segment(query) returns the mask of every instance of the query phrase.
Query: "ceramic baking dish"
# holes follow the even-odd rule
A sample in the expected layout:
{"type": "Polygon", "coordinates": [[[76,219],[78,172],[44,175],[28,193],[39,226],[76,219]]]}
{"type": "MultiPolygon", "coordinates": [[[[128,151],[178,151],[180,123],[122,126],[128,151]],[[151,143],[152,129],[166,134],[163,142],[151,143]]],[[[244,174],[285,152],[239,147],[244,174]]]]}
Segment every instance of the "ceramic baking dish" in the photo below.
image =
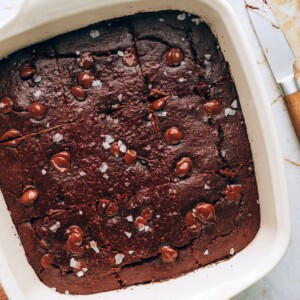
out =
{"type": "MultiPolygon", "coordinates": [[[[201,16],[211,27],[217,36],[226,59],[229,63],[238,91],[247,127],[253,153],[259,192],[259,199],[261,210],[261,227],[255,239],[242,251],[229,260],[203,268],[176,279],[158,283],[136,286],[121,290],[86,296],[75,296],[75,299],[129,300],[142,299],[146,300],[159,299],[185,300],[200,299],[226,299],[235,295],[265,275],[279,262],[286,250],[290,237],[290,223],[289,208],[283,166],[270,108],[260,75],[245,36],[234,12],[225,0],[116,0],[62,0],[58,1],[38,0],[24,0],[15,16],[0,26],[0,56],[4,56],[20,48],[71,30],[79,28],[103,20],[133,14],[137,12],[170,9],[184,10],[201,16]]],[[[0,280],[10,300],[37,299],[74,299],[74,297],[57,293],[40,282],[27,260],[4,200],[0,194],[0,280]]]]}

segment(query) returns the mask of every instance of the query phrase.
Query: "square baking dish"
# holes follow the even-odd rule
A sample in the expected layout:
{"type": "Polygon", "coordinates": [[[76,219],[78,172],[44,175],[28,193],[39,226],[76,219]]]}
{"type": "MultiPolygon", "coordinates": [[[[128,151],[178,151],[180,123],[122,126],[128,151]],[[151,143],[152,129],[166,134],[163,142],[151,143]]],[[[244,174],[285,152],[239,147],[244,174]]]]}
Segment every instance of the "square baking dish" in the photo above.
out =
{"type": "Polygon", "coordinates": [[[163,282],[130,287],[124,290],[114,291],[94,295],[74,296],[60,294],[49,288],[40,281],[28,262],[3,197],[0,192],[0,280],[10,300],[37,299],[99,299],[103,300],[168,299],[176,300],[209,299],[229,299],[264,276],[280,261],[288,246],[290,238],[290,220],[288,199],[283,166],[283,162],[275,132],[275,128],[263,83],[249,45],[233,10],[224,0],[107,0],[62,0],[58,1],[38,0],[20,0],[21,4],[14,17],[0,25],[0,58],[18,49],[52,37],[62,33],[83,27],[104,20],[145,11],[154,11],[170,9],[181,10],[201,16],[217,36],[223,53],[230,65],[232,74],[235,81],[247,127],[255,166],[261,212],[261,223],[259,232],[253,241],[242,251],[230,259],[189,273],[179,278],[163,282]]]}

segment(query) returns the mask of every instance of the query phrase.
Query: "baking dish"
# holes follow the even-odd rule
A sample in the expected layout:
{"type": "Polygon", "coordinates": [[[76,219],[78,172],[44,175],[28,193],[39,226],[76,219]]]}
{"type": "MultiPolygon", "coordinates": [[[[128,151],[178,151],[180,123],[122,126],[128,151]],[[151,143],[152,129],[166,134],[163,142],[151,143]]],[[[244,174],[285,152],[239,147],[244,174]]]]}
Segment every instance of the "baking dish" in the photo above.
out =
{"type": "MultiPolygon", "coordinates": [[[[95,295],[75,296],[76,299],[123,299],[169,299],[224,299],[232,297],[262,277],[274,267],[284,254],[290,240],[290,222],[288,200],[282,161],[270,109],[259,72],[244,35],[232,9],[224,0],[187,0],[183,2],[179,0],[88,0],[84,1],[74,0],[49,1],[45,0],[26,0],[21,5],[16,15],[0,27],[0,56],[4,56],[20,48],[68,31],[82,27],[106,19],[133,14],[137,12],[170,9],[184,10],[201,16],[211,27],[216,34],[226,59],[229,63],[237,88],[246,122],[255,165],[261,211],[261,227],[255,239],[242,251],[229,260],[198,270],[176,279],[164,282],[130,287],[124,290],[108,292],[95,295]]],[[[59,294],[44,285],[40,281],[27,261],[5,203],[1,195],[0,204],[1,213],[0,224],[0,279],[9,299],[73,299],[73,296],[59,294]]]]}

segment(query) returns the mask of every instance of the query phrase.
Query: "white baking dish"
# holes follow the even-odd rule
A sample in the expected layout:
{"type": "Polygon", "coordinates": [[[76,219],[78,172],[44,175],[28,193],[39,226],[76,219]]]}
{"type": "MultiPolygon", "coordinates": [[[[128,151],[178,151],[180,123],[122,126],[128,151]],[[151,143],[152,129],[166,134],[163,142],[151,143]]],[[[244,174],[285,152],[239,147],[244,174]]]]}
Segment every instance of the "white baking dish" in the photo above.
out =
{"type": "MultiPolygon", "coordinates": [[[[212,28],[218,37],[223,52],[231,67],[238,91],[247,126],[252,148],[260,197],[261,211],[261,226],[258,234],[252,243],[230,260],[192,272],[177,279],[159,283],[136,286],[128,289],[87,296],[75,296],[76,299],[128,300],[141,299],[147,300],[158,299],[225,299],[235,295],[268,273],[279,261],[285,252],[290,238],[290,223],[289,208],[283,166],[271,113],[261,78],[249,46],[233,11],[224,0],[101,0],[62,0],[58,1],[38,0],[23,0],[23,5],[16,16],[0,27],[0,56],[6,55],[29,44],[103,20],[144,11],[170,9],[184,10],[201,16],[212,28]]],[[[59,294],[44,285],[38,278],[28,263],[2,196],[0,194],[0,280],[10,300],[31,299],[73,299],[73,296],[59,294]]]]}

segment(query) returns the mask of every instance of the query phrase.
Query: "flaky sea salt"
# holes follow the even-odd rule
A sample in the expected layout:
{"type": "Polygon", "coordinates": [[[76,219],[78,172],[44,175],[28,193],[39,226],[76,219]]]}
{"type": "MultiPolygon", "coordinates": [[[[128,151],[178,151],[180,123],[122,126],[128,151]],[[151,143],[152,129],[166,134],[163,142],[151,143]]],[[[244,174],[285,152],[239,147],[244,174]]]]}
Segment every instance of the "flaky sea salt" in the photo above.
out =
{"type": "Polygon", "coordinates": [[[4,103],[0,103],[0,108],[6,107],[5,106],[5,104],[4,103]]]}
{"type": "Polygon", "coordinates": [[[88,270],[88,268],[84,267],[86,268],[82,268],[83,273],[84,272],[87,272],[88,270]]]}
{"type": "Polygon", "coordinates": [[[198,18],[192,18],[191,21],[193,22],[198,26],[200,24],[201,20],[198,18]]]}
{"type": "Polygon", "coordinates": [[[123,143],[120,147],[120,151],[123,153],[125,153],[127,149],[125,145],[123,143]]]}
{"type": "Polygon", "coordinates": [[[60,222],[56,222],[55,224],[50,227],[50,230],[55,233],[58,229],[59,227],[60,229],[60,222]]]}
{"type": "Polygon", "coordinates": [[[82,171],[80,171],[79,174],[81,176],[86,176],[86,172],[82,171]]]}
{"type": "Polygon", "coordinates": [[[181,21],[185,20],[186,16],[186,13],[182,13],[182,14],[177,15],[177,20],[181,21]]]}
{"type": "Polygon", "coordinates": [[[105,142],[109,144],[114,142],[114,138],[113,137],[109,135],[105,135],[105,142]]]}
{"type": "Polygon", "coordinates": [[[129,222],[133,222],[133,217],[130,215],[126,217],[127,221],[129,222]]]}
{"type": "Polygon", "coordinates": [[[258,198],[256,202],[258,203],[256,204],[260,204],[260,200],[258,198]]]}
{"type": "Polygon", "coordinates": [[[156,218],[160,218],[160,215],[156,215],[156,218]]]}
{"type": "Polygon", "coordinates": [[[105,150],[108,150],[110,148],[110,144],[106,142],[102,142],[104,143],[102,145],[105,150]]]}
{"type": "Polygon", "coordinates": [[[128,252],[131,256],[135,251],[134,250],[129,250],[128,252]]]}
{"type": "Polygon", "coordinates": [[[53,142],[58,143],[63,140],[63,135],[59,133],[56,133],[53,137],[53,142]]]}
{"type": "Polygon", "coordinates": [[[151,89],[152,88],[152,84],[148,84],[148,88],[151,89]]]}
{"type": "Polygon", "coordinates": [[[120,57],[123,57],[124,56],[124,52],[119,50],[117,53],[120,57]]]}
{"type": "Polygon", "coordinates": [[[37,83],[41,81],[41,76],[37,75],[39,76],[37,76],[34,78],[34,82],[37,83]]]}
{"type": "Polygon", "coordinates": [[[204,255],[208,255],[209,253],[209,251],[207,250],[205,250],[204,255]]]}
{"type": "Polygon", "coordinates": [[[222,151],[220,152],[222,157],[225,157],[226,153],[224,150],[220,150],[222,151]]]}
{"type": "Polygon", "coordinates": [[[161,116],[166,117],[167,116],[167,112],[165,111],[164,110],[161,114],[161,116]]]}
{"type": "Polygon", "coordinates": [[[121,264],[125,256],[124,254],[117,253],[119,254],[115,255],[115,262],[117,265],[121,264]]]}
{"type": "Polygon", "coordinates": [[[109,176],[105,173],[104,175],[103,173],[103,178],[107,180],[109,179],[109,176]]]}
{"type": "Polygon", "coordinates": [[[125,182],[125,186],[128,187],[130,186],[130,183],[129,182],[125,182]]]}
{"type": "Polygon", "coordinates": [[[210,60],[211,56],[210,54],[206,54],[204,55],[205,59],[210,60]]]}
{"type": "Polygon", "coordinates": [[[125,235],[129,238],[131,238],[132,234],[131,232],[124,231],[125,235]]]}
{"type": "Polygon", "coordinates": [[[80,214],[78,215],[83,215],[83,211],[80,210],[78,213],[80,214]]]}
{"type": "Polygon", "coordinates": [[[97,244],[93,239],[91,242],[90,240],[90,245],[91,249],[92,249],[97,253],[99,253],[100,252],[98,246],[97,248],[97,244]]]}
{"type": "Polygon", "coordinates": [[[44,168],[41,172],[43,176],[44,175],[47,173],[45,169],[44,168]]]}
{"type": "Polygon", "coordinates": [[[34,92],[33,95],[38,98],[41,96],[42,92],[39,90],[38,90],[34,92]]]}
{"type": "Polygon", "coordinates": [[[82,277],[84,275],[83,271],[80,271],[76,273],[78,277],[82,277]]]}
{"type": "Polygon", "coordinates": [[[70,264],[69,264],[71,268],[73,268],[79,270],[81,267],[81,263],[78,261],[77,261],[73,258],[70,259],[70,264]]]}
{"type": "Polygon", "coordinates": [[[235,254],[234,248],[231,248],[229,252],[230,255],[234,255],[234,252],[235,254]]]}
{"type": "Polygon", "coordinates": [[[121,102],[123,98],[123,95],[121,94],[119,94],[117,98],[118,98],[119,102],[121,102]]]}
{"type": "Polygon", "coordinates": [[[185,79],[183,78],[179,78],[179,80],[177,80],[181,83],[185,81],[185,79]]]}
{"type": "Polygon", "coordinates": [[[76,51],[76,53],[75,51],[76,55],[80,56],[78,55],[80,55],[80,51],[76,51]]]}
{"type": "Polygon", "coordinates": [[[159,18],[160,23],[161,22],[164,22],[164,19],[163,18],[159,18]]]}
{"type": "Polygon", "coordinates": [[[204,186],[204,190],[205,188],[206,190],[210,189],[210,188],[206,183],[204,186]]]}
{"type": "Polygon", "coordinates": [[[91,30],[90,32],[90,36],[93,38],[95,38],[99,36],[100,36],[100,32],[97,30],[91,30]]]}
{"type": "Polygon", "coordinates": [[[99,80],[95,80],[94,82],[93,80],[92,86],[95,87],[100,87],[101,89],[102,85],[102,82],[99,80]]]}
{"type": "Polygon", "coordinates": [[[238,106],[237,100],[234,100],[231,105],[232,108],[236,109],[238,106]]]}
{"type": "Polygon", "coordinates": [[[225,115],[226,116],[230,115],[231,116],[235,115],[236,111],[236,110],[230,108],[226,108],[224,111],[225,115]]]}
{"type": "Polygon", "coordinates": [[[100,171],[101,173],[105,173],[107,171],[108,167],[107,163],[105,162],[103,162],[100,167],[100,171]]]}

